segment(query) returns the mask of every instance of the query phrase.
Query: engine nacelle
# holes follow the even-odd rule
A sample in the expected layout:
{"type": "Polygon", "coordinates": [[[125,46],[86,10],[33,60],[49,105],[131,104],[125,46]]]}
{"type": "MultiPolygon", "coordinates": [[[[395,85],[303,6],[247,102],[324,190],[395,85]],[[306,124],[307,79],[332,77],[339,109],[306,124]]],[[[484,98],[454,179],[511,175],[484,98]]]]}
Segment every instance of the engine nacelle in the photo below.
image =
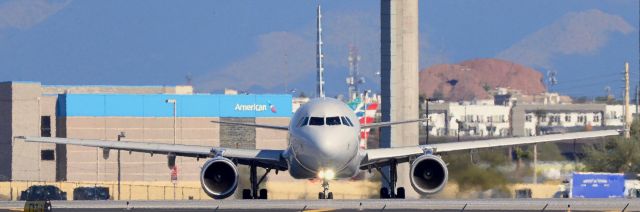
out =
{"type": "Polygon", "coordinates": [[[410,175],[410,179],[412,187],[418,192],[422,194],[433,194],[438,192],[442,190],[446,184],[448,177],[448,171],[445,163],[439,156],[431,155],[424,155],[419,157],[411,164],[410,175]]]}
{"type": "Polygon", "coordinates": [[[222,199],[228,197],[234,193],[238,185],[238,171],[236,165],[230,160],[226,158],[217,157],[206,162],[203,167],[201,171],[200,181],[203,189],[206,194],[215,199],[222,199]]]}

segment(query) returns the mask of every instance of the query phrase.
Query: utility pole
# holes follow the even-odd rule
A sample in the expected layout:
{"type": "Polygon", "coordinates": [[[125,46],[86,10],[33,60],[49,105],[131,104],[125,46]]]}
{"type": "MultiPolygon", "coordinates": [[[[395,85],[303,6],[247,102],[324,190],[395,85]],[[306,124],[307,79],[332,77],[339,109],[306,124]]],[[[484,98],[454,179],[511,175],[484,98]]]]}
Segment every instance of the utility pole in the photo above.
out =
{"type": "Polygon", "coordinates": [[[629,105],[629,64],[627,61],[625,64],[625,90],[624,101],[625,107],[624,105],[625,111],[625,130],[624,134],[625,138],[629,139],[630,137],[631,116],[629,105]]]}
{"type": "MultiPolygon", "coordinates": [[[[117,184],[118,196],[118,200],[121,200],[121,159],[120,150],[118,150],[117,153],[117,184]]],[[[120,133],[117,137],[117,141],[120,142],[122,138],[126,137],[125,132],[120,132],[120,133]]]]}
{"type": "Polygon", "coordinates": [[[534,144],[533,147],[533,184],[537,184],[537,144],[534,144]]]}

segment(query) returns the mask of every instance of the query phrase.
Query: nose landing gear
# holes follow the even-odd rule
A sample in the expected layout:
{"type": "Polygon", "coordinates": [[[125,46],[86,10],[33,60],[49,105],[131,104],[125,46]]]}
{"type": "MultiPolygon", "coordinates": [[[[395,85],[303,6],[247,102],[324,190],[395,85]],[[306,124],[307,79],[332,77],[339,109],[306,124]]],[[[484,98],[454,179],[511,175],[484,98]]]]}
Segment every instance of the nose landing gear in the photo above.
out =
{"type": "Polygon", "coordinates": [[[329,186],[328,179],[324,178],[323,179],[323,184],[322,182],[323,191],[321,192],[319,192],[318,198],[321,199],[333,199],[333,194],[332,192],[328,192],[329,188],[329,186]]]}

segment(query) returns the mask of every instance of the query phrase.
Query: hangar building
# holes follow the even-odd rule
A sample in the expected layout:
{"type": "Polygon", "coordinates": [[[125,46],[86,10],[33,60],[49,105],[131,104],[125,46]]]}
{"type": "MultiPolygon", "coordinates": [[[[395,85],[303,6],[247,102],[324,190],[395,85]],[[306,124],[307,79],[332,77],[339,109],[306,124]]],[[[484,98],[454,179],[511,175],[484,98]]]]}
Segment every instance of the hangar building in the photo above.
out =
{"type": "MultiPolygon", "coordinates": [[[[292,95],[254,95],[194,94],[191,86],[57,86],[43,85],[38,82],[1,82],[0,87],[0,181],[15,180],[60,181],[115,181],[117,177],[117,162],[115,151],[111,151],[108,158],[104,159],[103,151],[97,148],[33,143],[14,141],[14,136],[42,136],[112,140],[116,141],[121,131],[127,136],[121,140],[166,143],[180,144],[248,148],[282,149],[286,147],[287,132],[239,126],[222,125],[210,122],[214,120],[236,121],[287,126],[292,112],[292,95]]],[[[121,152],[122,181],[166,181],[171,179],[166,156],[137,153],[121,152]]],[[[176,161],[179,180],[198,181],[200,167],[206,160],[179,157],[176,161]]]]}

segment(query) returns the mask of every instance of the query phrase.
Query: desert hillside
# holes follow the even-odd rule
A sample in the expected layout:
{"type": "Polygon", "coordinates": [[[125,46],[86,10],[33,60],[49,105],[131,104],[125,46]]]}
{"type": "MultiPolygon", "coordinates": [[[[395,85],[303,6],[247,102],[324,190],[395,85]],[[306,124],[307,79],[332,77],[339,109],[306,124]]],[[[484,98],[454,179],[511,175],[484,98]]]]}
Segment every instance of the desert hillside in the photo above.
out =
{"type": "Polygon", "coordinates": [[[538,94],[547,90],[543,82],[543,75],[534,69],[507,61],[496,59],[477,59],[467,61],[457,64],[445,64],[435,65],[420,72],[420,94],[432,97],[441,97],[445,100],[454,101],[480,99],[486,99],[490,97],[488,90],[498,87],[509,88],[519,90],[524,94],[538,94]]]}

